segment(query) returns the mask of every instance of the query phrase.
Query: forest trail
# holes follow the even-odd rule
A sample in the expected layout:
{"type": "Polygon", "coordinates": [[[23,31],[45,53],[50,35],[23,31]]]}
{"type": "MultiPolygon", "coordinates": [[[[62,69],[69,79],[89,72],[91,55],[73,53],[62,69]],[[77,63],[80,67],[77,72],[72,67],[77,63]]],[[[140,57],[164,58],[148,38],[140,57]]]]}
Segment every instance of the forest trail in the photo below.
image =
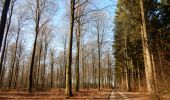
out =
{"type": "Polygon", "coordinates": [[[124,92],[117,90],[112,90],[111,92],[108,100],[151,100],[150,96],[146,94],[137,92],[124,92]]]}
{"type": "Polygon", "coordinates": [[[131,92],[127,92],[120,90],[103,89],[100,91],[97,90],[99,89],[90,89],[84,90],[82,89],[78,92],[73,91],[73,96],[71,97],[67,97],[65,94],[65,90],[63,89],[55,89],[51,90],[47,90],[42,92],[38,91],[36,92],[35,90],[33,93],[29,93],[25,91],[18,91],[12,90],[0,91],[0,100],[14,99],[25,100],[38,100],[36,99],[43,100],[48,100],[46,99],[53,100],[67,100],[65,99],[72,100],[152,100],[149,95],[145,94],[147,93],[131,92]]]}
{"type": "MultiPolygon", "coordinates": [[[[24,91],[8,90],[0,90],[0,100],[6,100],[10,99],[21,100],[48,100],[46,99],[51,100],[85,100],[152,100],[150,95],[145,92],[128,92],[123,90],[119,90],[113,89],[114,90],[108,89],[103,89],[100,91],[97,90],[99,89],[80,89],[80,91],[78,92],[73,91],[73,96],[69,97],[68,98],[65,94],[65,90],[63,89],[54,89],[50,90],[41,91],[35,91],[32,93],[27,93],[29,92],[22,90],[24,91]]],[[[168,95],[163,96],[162,94],[160,100],[170,100],[168,95]]]]}

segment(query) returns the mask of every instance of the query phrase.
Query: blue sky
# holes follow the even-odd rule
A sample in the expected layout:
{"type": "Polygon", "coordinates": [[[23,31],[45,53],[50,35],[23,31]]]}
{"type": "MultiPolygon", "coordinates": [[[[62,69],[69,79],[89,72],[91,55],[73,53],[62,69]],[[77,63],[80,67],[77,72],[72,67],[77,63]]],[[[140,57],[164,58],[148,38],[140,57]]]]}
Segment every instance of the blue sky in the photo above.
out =
{"type": "MultiPolygon", "coordinates": [[[[58,25],[63,25],[61,24],[63,21],[63,17],[66,11],[66,6],[67,6],[65,2],[64,1],[66,0],[57,0],[58,4],[58,10],[54,19],[55,19],[55,23],[58,25]]],[[[117,0],[92,0],[96,2],[93,2],[97,4],[96,5],[99,9],[102,8],[103,8],[109,5],[116,5],[117,4],[117,0]]],[[[109,14],[110,17],[113,17],[114,16],[115,8],[117,7],[113,6],[111,6],[106,9],[109,14]]]]}
{"type": "MultiPolygon", "coordinates": [[[[57,6],[58,4],[58,9],[56,13],[56,14],[53,19],[54,19],[53,21],[55,25],[57,30],[58,30],[57,28],[65,27],[66,25],[66,24],[63,19],[65,15],[66,11],[66,6],[69,6],[66,4],[66,0],[56,0],[57,6]]],[[[117,4],[117,0],[93,0],[93,2],[95,5],[96,6],[100,9],[105,7],[109,5],[115,5],[117,4]]],[[[110,22],[114,22],[113,21],[115,14],[115,10],[116,6],[109,6],[111,7],[107,7],[106,11],[108,14],[110,22]]],[[[32,34],[31,33],[29,40],[27,40],[28,44],[28,50],[32,50],[33,43],[34,39],[34,35],[32,34]]],[[[60,46],[57,42],[56,44],[56,39],[55,41],[54,39],[55,43],[53,43],[54,45],[58,47],[59,46],[60,46]]],[[[112,34],[113,34],[113,32],[109,33],[112,34]]],[[[114,38],[112,37],[111,37],[112,39],[114,38]]]]}
{"type": "MultiPolygon", "coordinates": [[[[98,9],[105,8],[106,6],[109,6],[109,7],[106,8],[105,10],[107,13],[109,17],[110,22],[114,22],[113,21],[115,14],[115,10],[116,6],[110,6],[108,5],[115,5],[117,4],[117,0],[92,0],[92,1],[98,9]]],[[[65,3],[67,2],[63,2],[66,0],[58,0],[58,8],[59,8],[54,19],[56,20],[54,20],[56,25],[56,26],[61,27],[65,27],[65,22],[64,24],[63,18],[66,12],[66,6],[69,6],[65,3]]],[[[113,36],[113,32],[111,30],[111,36],[113,36]]],[[[110,44],[110,49],[112,45],[112,44],[110,44]]],[[[113,40],[113,37],[109,37],[112,38],[113,40]]],[[[110,42],[112,43],[112,41],[110,42]]],[[[69,1],[68,2],[69,4],[69,1]]]]}

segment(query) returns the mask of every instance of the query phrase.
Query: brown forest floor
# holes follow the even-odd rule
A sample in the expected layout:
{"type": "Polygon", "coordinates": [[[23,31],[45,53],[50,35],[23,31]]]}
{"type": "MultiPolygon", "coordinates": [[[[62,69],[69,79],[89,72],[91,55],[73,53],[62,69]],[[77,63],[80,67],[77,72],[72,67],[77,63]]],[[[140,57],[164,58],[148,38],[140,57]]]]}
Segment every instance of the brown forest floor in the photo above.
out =
{"type": "MultiPolygon", "coordinates": [[[[117,90],[112,91],[111,89],[101,89],[101,91],[98,91],[98,89],[80,89],[80,91],[78,92],[73,91],[73,96],[71,97],[67,97],[65,94],[65,90],[63,89],[51,89],[53,90],[49,90],[41,92],[35,92],[29,93],[24,91],[8,90],[4,90],[0,91],[0,100],[7,100],[11,99],[22,100],[34,100],[32,99],[41,100],[63,100],[67,99],[72,100],[91,100],[93,99],[98,100],[152,100],[150,96],[147,94],[146,93],[132,92],[116,91],[117,90]]],[[[170,100],[170,99],[160,99],[163,100],[170,100]]]]}
{"type": "Polygon", "coordinates": [[[78,92],[73,91],[73,96],[71,97],[67,97],[65,94],[65,90],[63,89],[52,89],[54,90],[50,90],[41,92],[40,91],[38,92],[34,92],[30,93],[23,91],[7,90],[0,91],[0,100],[12,99],[23,100],[23,99],[25,100],[32,99],[30,100],[35,99],[42,100],[46,100],[50,99],[54,100],[58,99],[56,100],[74,99],[80,100],[83,99],[91,99],[100,98],[102,100],[107,100],[110,94],[111,90],[112,89],[102,89],[99,93],[97,89],[85,89],[87,90],[80,89],[80,91],[78,92]]]}

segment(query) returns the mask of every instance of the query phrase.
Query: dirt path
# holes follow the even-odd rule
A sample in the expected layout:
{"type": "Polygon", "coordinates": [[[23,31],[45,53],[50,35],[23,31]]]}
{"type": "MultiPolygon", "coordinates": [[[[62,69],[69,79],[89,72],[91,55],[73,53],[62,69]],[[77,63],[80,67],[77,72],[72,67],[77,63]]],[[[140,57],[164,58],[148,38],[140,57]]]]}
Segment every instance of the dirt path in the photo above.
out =
{"type": "Polygon", "coordinates": [[[111,94],[109,96],[109,100],[152,100],[149,95],[143,93],[133,92],[123,92],[116,90],[112,90],[111,94]]]}
{"type": "Polygon", "coordinates": [[[133,92],[127,92],[115,90],[108,89],[104,89],[100,91],[99,92],[98,89],[83,90],[82,88],[79,92],[77,92],[73,91],[73,96],[71,97],[67,97],[65,94],[65,90],[63,89],[55,89],[53,90],[52,90],[40,92],[36,91],[38,92],[29,93],[25,91],[18,91],[18,92],[14,90],[6,91],[1,91],[0,94],[0,100],[7,100],[11,99],[20,100],[67,100],[65,99],[73,100],[153,100],[150,97],[150,96],[145,93],[133,92]]]}
{"type": "Polygon", "coordinates": [[[120,91],[112,90],[112,91],[109,97],[109,100],[131,100],[121,92],[120,91]]]}

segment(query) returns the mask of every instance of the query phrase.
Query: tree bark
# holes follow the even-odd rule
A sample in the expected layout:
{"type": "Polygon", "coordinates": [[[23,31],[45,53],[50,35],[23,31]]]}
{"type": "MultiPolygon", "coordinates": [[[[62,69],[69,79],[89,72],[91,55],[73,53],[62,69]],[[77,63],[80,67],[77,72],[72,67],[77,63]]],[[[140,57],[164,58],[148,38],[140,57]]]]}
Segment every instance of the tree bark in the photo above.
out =
{"type": "Polygon", "coordinates": [[[78,92],[79,90],[79,58],[80,44],[80,33],[81,35],[80,31],[81,33],[80,22],[78,22],[79,26],[78,24],[78,33],[76,35],[77,40],[76,43],[76,50],[77,48],[76,55],[76,67],[75,71],[76,75],[76,82],[75,91],[78,92]]]}
{"type": "MultiPolygon", "coordinates": [[[[67,63],[66,50],[67,43],[67,39],[65,37],[64,46],[64,66],[65,70],[64,75],[64,84],[67,84],[66,83],[66,71],[67,63]]],[[[65,85],[64,86],[65,89],[65,85]]]]}
{"type": "Polygon", "coordinates": [[[16,60],[16,66],[15,75],[16,73],[15,78],[16,78],[14,82],[15,82],[15,88],[18,89],[19,87],[19,83],[18,85],[19,81],[19,75],[20,63],[22,51],[22,43],[19,44],[19,49],[18,56],[16,60]]]}
{"type": "Polygon", "coordinates": [[[153,74],[153,70],[151,58],[149,47],[148,42],[146,27],[145,17],[143,4],[143,0],[140,0],[141,15],[142,19],[141,33],[142,43],[143,48],[143,52],[145,67],[146,78],[147,84],[147,89],[150,94],[154,96],[158,95],[156,93],[156,87],[153,74]]]}
{"type": "Polygon", "coordinates": [[[69,36],[70,34],[69,39],[68,54],[67,62],[66,75],[66,91],[65,91],[67,96],[72,96],[72,79],[71,72],[72,58],[72,48],[73,36],[74,22],[74,16],[75,4],[75,0],[70,0],[70,16],[71,14],[70,19],[70,32],[69,36]]]}
{"type": "Polygon", "coordinates": [[[40,41],[41,43],[40,44],[39,53],[38,64],[37,68],[36,72],[37,70],[36,75],[36,87],[39,88],[39,84],[40,72],[41,63],[41,59],[42,45],[42,41],[40,41]]]}
{"type": "Polygon", "coordinates": [[[32,88],[33,80],[33,73],[34,61],[35,55],[36,47],[38,35],[36,32],[36,37],[35,37],[33,51],[32,56],[30,69],[29,82],[29,92],[32,92],[32,88]]]}
{"type": "MultiPolygon", "coordinates": [[[[7,41],[6,46],[7,48],[5,50],[4,57],[4,61],[2,62],[3,64],[2,65],[2,69],[3,69],[5,69],[7,60],[7,58],[8,46],[10,41],[7,41]]],[[[4,85],[1,83],[3,83],[4,75],[3,70],[2,70],[1,74],[0,78],[1,76],[1,78],[0,86],[4,85]]]]}
{"type": "Polygon", "coordinates": [[[83,81],[82,79],[83,88],[85,89],[85,71],[84,64],[84,60],[83,56],[84,58],[83,50],[83,46],[81,52],[81,56],[82,68],[82,72],[83,76],[82,74],[83,81]]]}
{"type": "Polygon", "coordinates": [[[126,74],[126,78],[127,90],[130,92],[132,90],[131,87],[131,72],[130,68],[129,64],[130,66],[129,62],[129,58],[127,52],[128,54],[128,40],[127,33],[125,33],[125,41],[124,39],[125,47],[125,53],[124,51],[125,57],[125,62],[126,74]]]}
{"type": "Polygon", "coordinates": [[[137,62],[137,67],[138,79],[138,83],[139,91],[141,91],[141,82],[140,71],[138,63],[138,60],[137,62]]]}
{"type": "Polygon", "coordinates": [[[124,69],[122,67],[121,74],[121,86],[123,90],[124,88],[124,83],[125,85],[124,78],[124,69]]]}
{"type": "Polygon", "coordinates": [[[100,73],[101,62],[100,59],[101,61],[100,57],[101,53],[100,55],[101,51],[100,50],[100,36],[99,29],[97,34],[97,38],[98,52],[98,70],[99,68],[98,76],[99,74],[98,79],[98,89],[100,92],[100,76],[101,78],[100,73]]]}
{"type": "Polygon", "coordinates": [[[0,67],[0,71],[1,73],[2,66],[4,59],[5,52],[7,41],[7,39],[9,31],[10,26],[13,13],[14,3],[15,2],[12,2],[9,16],[9,21],[7,25],[6,33],[4,38],[4,42],[3,45],[4,43],[2,50],[1,58],[0,67]]]}
{"type": "Polygon", "coordinates": [[[92,73],[93,71],[92,76],[93,79],[92,80],[93,88],[95,88],[95,55],[93,51],[92,54],[92,69],[93,70],[92,73]]]}
{"type": "Polygon", "coordinates": [[[51,51],[51,88],[55,87],[54,86],[53,82],[54,83],[53,81],[54,71],[54,59],[53,61],[54,57],[54,53],[55,52],[51,51]]]}
{"type": "MultiPolygon", "coordinates": [[[[18,25],[17,36],[15,47],[14,55],[14,59],[12,63],[12,67],[11,65],[12,71],[11,69],[12,73],[11,71],[10,82],[10,86],[8,87],[12,87],[13,79],[13,75],[14,73],[16,60],[17,52],[18,45],[20,33],[21,30],[20,25],[18,25]]],[[[17,66],[16,65],[16,67],[17,67],[17,66]]]]}
{"type": "MultiPolygon", "coordinates": [[[[7,18],[7,14],[9,9],[10,3],[11,0],[5,0],[4,6],[2,11],[0,25],[0,49],[1,51],[2,42],[3,40],[5,27],[7,18]]],[[[1,71],[1,66],[0,68],[0,73],[1,71]]]]}
{"type": "Polygon", "coordinates": [[[45,84],[45,80],[46,68],[46,62],[47,50],[47,46],[45,42],[45,46],[44,57],[44,67],[43,65],[44,69],[43,67],[42,77],[43,75],[42,80],[42,87],[43,89],[45,84]]]}
{"type": "Polygon", "coordinates": [[[40,17],[40,6],[39,8],[40,5],[39,0],[36,0],[36,15],[35,24],[36,22],[35,31],[36,34],[34,42],[32,55],[30,69],[29,82],[29,92],[32,92],[33,78],[33,73],[34,61],[36,49],[38,36],[40,29],[39,27],[41,15],[40,17]]]}

